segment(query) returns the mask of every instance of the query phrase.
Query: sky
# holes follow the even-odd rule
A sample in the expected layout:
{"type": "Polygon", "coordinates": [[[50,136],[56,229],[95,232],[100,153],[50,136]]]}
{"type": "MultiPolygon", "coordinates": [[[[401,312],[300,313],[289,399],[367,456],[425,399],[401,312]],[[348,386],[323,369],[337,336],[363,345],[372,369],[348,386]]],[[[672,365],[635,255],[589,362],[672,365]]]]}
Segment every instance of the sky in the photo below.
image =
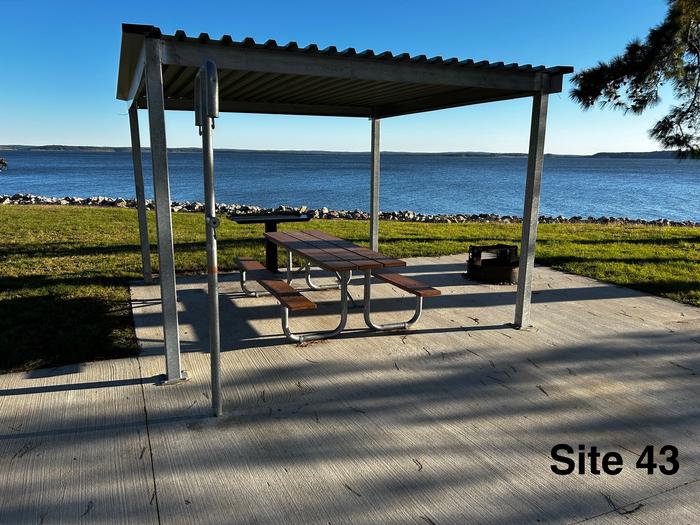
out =
{"type": "MultiPolygon", "coordinates": [[[[280,43],[296,43],[393,52],[548,65],[571,65],[578,71],[620,53],[632,38],[645,36],[649,28],[659,23],[667,12],[664,0],[589,0],[584,3],[555,0],[477,1],[380,1],[328,2],[311,1],[135,2],[0,0],[2,27],[0,31],[0,144],[128,146],[129,132],[126,102],[115,100],[122,23],[153,24],[169,35],[182,28],[189,36],[205,32],[215,39],[229,33],[236,41],[248,36],[262,42],[271,38],[280,43]]],[[[526,152],[532,100],[522,99],[385,119],[382,123],[381,149],[385,151],[465,151],[526,152]]],[[[370,148],[370,125],[367,119],[349,118],[223,114],[217,121],[215,144],[219,148],[366,151],[370,148]]],[[[584,111],[568,97],[570,88],[565,79],[563,93],[550,95],[546,153],[588,154],[603,151],[649,151],[661,148],[648,137],[648,131],[673,101],[669,90],[662,91],[662,102],[640,117],[600,108],[584,111]]],[[[201,146],[191,113],[167,112],[167,144],[172,147],[201,146]]],[[[148,141],[146,113],[141,111],[142,142],[148,141]]]]}

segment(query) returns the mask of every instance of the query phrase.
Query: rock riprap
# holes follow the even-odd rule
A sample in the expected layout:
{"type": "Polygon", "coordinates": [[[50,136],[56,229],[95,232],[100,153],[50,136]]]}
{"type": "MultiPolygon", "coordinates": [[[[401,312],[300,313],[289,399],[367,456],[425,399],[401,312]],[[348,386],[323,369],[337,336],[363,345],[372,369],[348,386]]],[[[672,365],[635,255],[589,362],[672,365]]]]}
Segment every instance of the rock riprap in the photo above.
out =
{"type": "MultiPolygon", "coordinates": [[[[252,205],[219,203],[217,207],[217,214],[224,215],[303,214],[308,213],[315,218],[357,220],[369,220],[369,213],[358,209],[352,210],[331,210],[326,207],[315,209],[309,209],[305,206],[297,207],[282,205],[275,208],[265,208],[252,205]]],[[[10,195],[0,195],[0,205],[50,205],[102,207],[135,208],[137,204],[135,199],[118,198],[102,196],[83,197],[50,197],[21,193],[10,195]]],[[[521,218],[517,216],[490,214],[423,214],[409,210],[380,212],[380,219],[389,221],[439,223],[521,223],[521,218]]],[[[620,217],[546,216],[539,216],[539,223],[546,224],[566,223],[575,224],[583,223],[596,224],[630,224],[664,226],[681,226],[700,227],[700,223],[691,221],[676,221],[662,218],[649,220],[620,217]]],[[[182,202],[176,201],[171,204],[172,212],[204,212],[204,203],[186,201],[182,202]]],[[[154,201],[146,199],[146,209],[154,209],[154,201]]]]}

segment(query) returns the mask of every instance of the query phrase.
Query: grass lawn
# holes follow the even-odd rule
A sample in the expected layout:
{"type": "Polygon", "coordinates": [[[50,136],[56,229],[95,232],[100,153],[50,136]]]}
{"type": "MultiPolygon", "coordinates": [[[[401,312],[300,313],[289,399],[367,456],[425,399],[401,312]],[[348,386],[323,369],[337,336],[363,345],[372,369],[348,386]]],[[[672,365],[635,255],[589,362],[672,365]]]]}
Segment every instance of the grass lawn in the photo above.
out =
{"type": "MultiPolygon", "coordinates": [[[[24,206],[0,206],[0,371],[23,370],[107,358],[134,355],[137,350],[129,301],[128,281],[140,278],[140,253],[135,209],[24,206]]],[[[540,226],[536,262],[570,272],[646,291],[700,307],[700,228],[562,224],[540,226]]],[[[504,224],[434,224],[382,222],[380,226],[380,250],[388,255],[400,258],[425,255],[440,255],[466,252],[470,244],[500,242],[519,243],[520,225],[504,224]]],[[[205,270],[204,231],[202,214],[173,214],[177,272],[200,272],[205,270]]],[[[224,219],[218,231],[220,268],[231,271],[234,255],[249,255],[265,260],[261,225],[241,226],[224,219]]],[[[284,229],[313,227],[365,245],[369,225],[364,221],[318,220],[311,223],[285,225],[284,229]]],[[[154,213],[150,213],[151,242],[155,245],[154,213]]],[[[153,247],[153,265],[157,268],[157,253],[153,247]]]]}

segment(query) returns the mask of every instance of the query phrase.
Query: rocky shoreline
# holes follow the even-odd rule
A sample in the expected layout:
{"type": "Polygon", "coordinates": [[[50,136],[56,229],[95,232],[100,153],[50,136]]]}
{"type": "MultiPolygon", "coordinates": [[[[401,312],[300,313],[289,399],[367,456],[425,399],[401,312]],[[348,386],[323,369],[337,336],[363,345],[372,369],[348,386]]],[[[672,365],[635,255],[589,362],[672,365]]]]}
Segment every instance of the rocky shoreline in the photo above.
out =
{"type": "MultiPolygon", "coordinates": [[[[276,208],[266,208],[249,205],[219,203],[217,207],[217,213],[228,216],[235,215],[268,214],[310,214],[313,218],[359,220],[369,220],[369,212],[358,210],[329,210],[328,208],[310,209],[304,206],[300,207],[280,206],[276,208]]],[[[100,196],[83,198],[77,197],[67,197],[59,198],[17,193],[13,195],[0,195],[0,205],[54,205],[100,207],[135,208],[136,204],[135,199],[116,198],[100,196]]],[[[441,214],[437,215],[417,213],[409,210],[402,211],[380,212],[380,219],[407,222],[444,223],[466,223],[470,222],[491,223],[520,223],[522,218],[515,216],[488,214],[441,214]]],[[[580,216],[564,217],[540,216],[539,222],[545,224],[557,223],[628,224],[664,226],[679,226],[700,227],[700,222],[686,221],[675,221],[667,219],[646,220],[623,217],[584,217],[580,216]]],[[[171,206],[173,212],[204,212],[203,202],[185,202],[173,202],[171,206]]],[[[154,209],[153,200],[146,200],[147,209],[154,209]]]]}

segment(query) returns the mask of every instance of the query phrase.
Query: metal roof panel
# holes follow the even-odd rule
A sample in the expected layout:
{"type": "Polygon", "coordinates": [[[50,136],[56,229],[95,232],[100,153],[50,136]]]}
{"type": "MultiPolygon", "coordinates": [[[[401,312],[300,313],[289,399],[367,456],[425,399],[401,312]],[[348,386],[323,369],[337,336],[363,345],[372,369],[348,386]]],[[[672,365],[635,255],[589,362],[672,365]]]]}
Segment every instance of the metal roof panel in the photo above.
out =
{"type": "MultiPolygon", "coordinates": [[[[192,58],[201,54],[202,62],[215,53],[225,64],[218,63],[222,82],[220,93],[223,108],[251,108],[263,113],[267,103],[272,114],[286,109],[302,114],[332,114],[337,109],[342,115],[363,116],[377,115],[393,107],[407,113],[532,95],[534,91],[528,82],[544,74],[551,79],[551,92],[561,91],[561,76],[574,71],[570,66],[546,67],[496,61],[451,58],[384,51],[378,54],[370,48],[358,53],[354,47],[339,51],[334,45],[321,49],[313,42],[301,48],[295,40],[282,45],[272,39],[259,43],[249,36],[237,42],[229,34],[213,40],[206,32],[190,37],[182,30],[166,36],[155,26],[123,24],[117,98],[128,101],[130,95],[143,99],[142,88],[136,89],[134,77],[141,74],[139,58],[146,38],[157,38],[189,53],[192,58]],[[249,67],[250,57],[265,58],[272,65],[269,69],[249,67]],[[397,75],[381,75],[383,66],[397,75]],[[328,67],[312,69],[309,61],[328,67]],[[239,58],[229,61],[229,48],[239,58]],[[375,73],[362,76],[365,67],[375,73]],[[476,80],[472,90],[467,78],[476,80]]],[[[197,68],[195,58],[188,63],[171,62],[163,68],[167,70],[164,87],[166,107],[185,110],[192,98],[193,80],[197,68]]]]}

